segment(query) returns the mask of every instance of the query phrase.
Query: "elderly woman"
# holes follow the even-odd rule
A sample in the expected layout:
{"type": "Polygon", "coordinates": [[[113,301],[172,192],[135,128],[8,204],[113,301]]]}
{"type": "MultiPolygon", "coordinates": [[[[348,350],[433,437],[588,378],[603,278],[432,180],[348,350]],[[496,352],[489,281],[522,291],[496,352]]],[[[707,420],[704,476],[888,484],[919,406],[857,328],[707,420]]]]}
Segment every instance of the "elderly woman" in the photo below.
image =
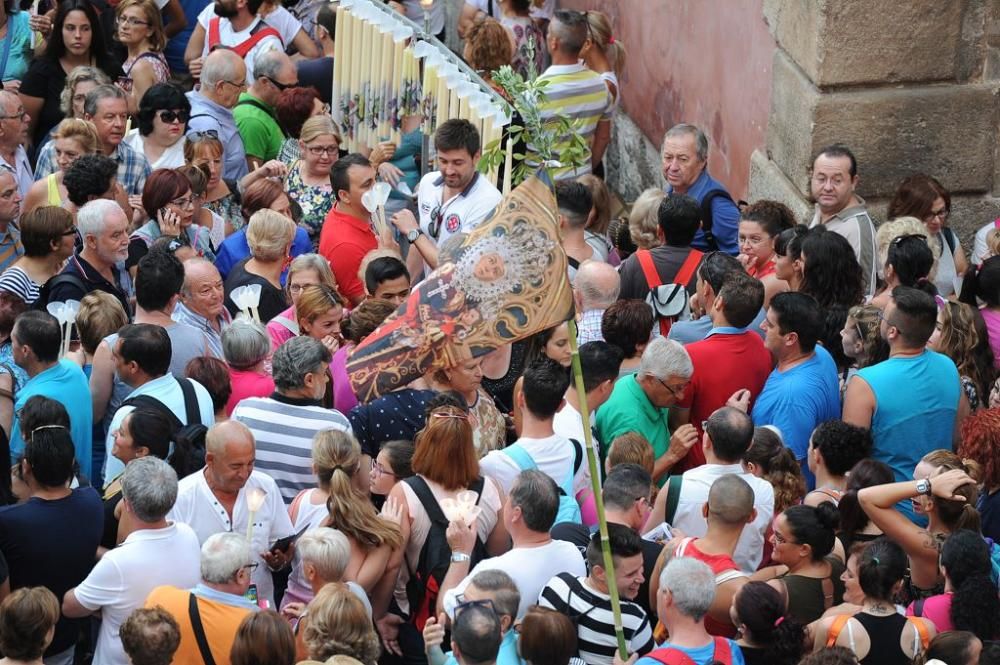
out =
{"type": "Polygon", "coordinates": [[[35,182],[29,190],[22,203],[22,211],[26,213],[40,206],[63,206],[69,199],[63,180],[65,172],[80,156],[95,154],[99,149],[101,143],[95,127],[90,121],[68,117],[58,125],[52,135],[55,151],[55,160],[58,170],[35,182]]]}
{"type": "Polygon", "coordinates": [[[290,167],[285,182],[286,189],[290,198],[298,203],[302,210],[302,224],[308,232],[310,239],[314,244],[318,243],[320,231],[326,216],[334,202],[334,195],[330,179],[330,168],[337,160],[339,156],[340,137],[331,117],[324,115],[309,118],[302,126],[298,143],[302,159],[293,161],[290,167]]]}
{"type": "Polygon", "coordinates": [[[156,83],[138,100],[137,127],[128,132],[124,140],[127,145],[146,157],[151,169],[176,168],[185,164],[184,147],[185,143],[184,138],[191,107],[182,89],[171,83],[156,83]]]}
{"type": "Polygon", "coordinates": [[[285,164],[290,165],[301,157],[301,152],[299,144],[300,134],[304,124],[310,117],[329,115],[329,108],[320,100],[318,91],[311,87],[292,87],[281,92],[275,110],[280,125],[287,137],[283,143],[278,155],[277,159],[285,164]]]}
{"type": "Polygon", "coordinates": [[[193,247],[198,255],[212,261],[215,257],[209,238],[210,230],[194,223],[195,202],[191,189],[191,182],[186,176],[173,169],[157,169],[147,178],[142,195],[142,204],[144,209],[151,212],[152,219],[131,234],[126,265],[134,279],[136,267],[141,259],[148,253],[150,245],[160,236],[177,237],[182,243],[193,247]]]}
{"type": "Polygon", "coordinates": [[[256,212],[251,216],[246,236],[252,256],[240,262],[231,270],[225,280],[226,306],[233,316],[240,310],[231,298],[232,291],[241,286],[256,284],[262,288],[257,309],[261,322],[265,322],[280,314],[287,306],[281,283],[281,276],[285,262],[288,258],[296,227],[289,218],[273,210],[265,209],[256,212]]]}
{"type": "Polygon", "coordinates": [[[72,215],[62,208],[48,206],[34,209],[20,218],[21,243],[25,253],[0,276],[0,290],[15,293],[30,306],[38,297],[41,285],[60,272],[67,259],[74,254],[77,232],[72,215]]]}
{"type": "Polygon", "coordinates": [[[504,447],[506,440],[506,422],[492,399],[481,386],[483,374],[482,365],[482,358],[474,358],[451,367],[435,371],[430,377],[432,386],[439,391],[451,390],[461,395],[469,406],[470,418],[473,425],[473,444],[480,459],[491,451],[504,447]]]}
{"type": "Polygon", "coordinates": [[[258,323],[237,318],[222,334],[223,351],[229,370],[231,393],[226,406],[226,415],[231,416],[233,410],[240,401],[249,397],[268,397],[275,391],[275,384],[265,365],[271,351],[270,341],[264,328],[258,323]]]}
{"type": "Polygon", "coordinates": [[[277,348],[290,339],[300,334],[298,318],[295,309],[301,295],[307,287],[321,284],[336,289],[336,284],[328,261],[319,254],[310,253],[298,256],[292,261],[288,269],[285,284],[287,295],[292,305],[269,322],[266,327],[271,339],[273,348],[277,348]]]}
{"type": "Polygon", "coordinates": [[[152,0],[124,0],[116,6],[117,40],[127,48],[127,58],[122,65],[125,75],[117,83],[129,94],[128,102],[129,110],[134,113],[146,93],[153,85],[166,82],[171,75],[163,51],[166,41],[160,10],[152,0]]]}
{"type": "Polygon", "coordinates": [[[659,234],[658,215],[659,206],[665,195],[660,188],[650,188],[643,191],[635,201],[628,218],[629,233],[632,240],[638,248],[648,250],[662,245],[663,241],[659,234]]]}

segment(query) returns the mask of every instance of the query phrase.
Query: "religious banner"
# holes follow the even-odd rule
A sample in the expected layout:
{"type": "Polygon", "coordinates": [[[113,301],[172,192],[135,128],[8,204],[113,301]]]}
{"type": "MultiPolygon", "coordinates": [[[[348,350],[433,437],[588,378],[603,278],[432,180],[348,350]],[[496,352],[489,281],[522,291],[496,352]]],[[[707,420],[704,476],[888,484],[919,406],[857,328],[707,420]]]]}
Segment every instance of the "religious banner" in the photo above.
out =
{"type": "Polygon", "coordinates": [[[519,340],[572,318],[572,293],[567,270],[567,259],[559,240],[556,200],[550,188],[536,177],[531,177],[504,198],[491,218],[470,233],[453,236],[440,250],[438,268],[413,289],[406,302],[352,352],[347,367],[353,389],[362,403],[403,386],[434,369],[448,367],[485,354],[505,344],[519,340]]]}

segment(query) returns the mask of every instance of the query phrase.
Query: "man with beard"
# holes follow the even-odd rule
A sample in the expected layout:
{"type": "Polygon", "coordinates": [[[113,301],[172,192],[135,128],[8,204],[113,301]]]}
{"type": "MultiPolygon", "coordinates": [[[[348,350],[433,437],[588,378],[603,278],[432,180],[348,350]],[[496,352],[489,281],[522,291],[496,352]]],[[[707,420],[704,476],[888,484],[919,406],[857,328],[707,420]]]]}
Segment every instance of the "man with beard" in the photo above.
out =
{"type": "Polygon", "coordinates": [[[196,26],[184,54],[184,59],[193,77],[200,77],[204,61],[210,52],[220,46],[229,48],[247,63],[246,86],[253,84],[251,75],[252,65],[260,54],[273,49],[284,51],[284,46],[278,32],[257,16],[263,0],[217,0],[204,8],[198,16],[196,26]]]}
{"type": "Polygon", "coordinates": [[[420,218],[419,223],[407,209],[393,215],[392,222],[417,250],[408,254],[407,265],[411,275],[418,275],[425,266],[428,272],[438,266],[438,248],[455,234],[469,232],[485,221],[500,202],[502,196],[495,186],[477,172],[476,165],[480,157],[481,142],[477,129],[467,120],[453,119],[442,124],[435,132],[434,140],[439,170],[425,175],[418,185],[417,194],[420,218]]]}

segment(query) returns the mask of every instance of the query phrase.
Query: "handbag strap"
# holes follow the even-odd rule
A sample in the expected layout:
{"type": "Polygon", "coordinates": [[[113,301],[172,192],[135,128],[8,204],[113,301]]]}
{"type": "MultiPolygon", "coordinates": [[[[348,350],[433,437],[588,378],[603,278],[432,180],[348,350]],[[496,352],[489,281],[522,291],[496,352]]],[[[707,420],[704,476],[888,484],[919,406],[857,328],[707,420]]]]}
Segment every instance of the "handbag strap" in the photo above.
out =
{"type": "Polygon", "coordinates": [[[196,595],[192,592],[189,596],[189,614],[195,639],[202,657],[206,665],[215,665],[215,661],[210,649],[200,615],[196,595]]]}

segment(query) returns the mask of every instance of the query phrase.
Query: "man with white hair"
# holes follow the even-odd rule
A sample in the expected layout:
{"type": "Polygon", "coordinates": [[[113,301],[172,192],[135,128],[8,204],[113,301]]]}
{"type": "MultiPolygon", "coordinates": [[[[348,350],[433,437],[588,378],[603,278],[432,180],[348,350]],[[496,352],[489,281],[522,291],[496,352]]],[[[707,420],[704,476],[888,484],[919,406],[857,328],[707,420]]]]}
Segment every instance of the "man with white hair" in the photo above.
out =
{"type": "Polygon", "coordinates": [[[0,167],[13,173],[17,182],[19,192],[22,197],[26,196],[34,180],[34,175],[24,145],[28,140],[28,134],[30,118],[16,92],[4,90],[0,92],[0,149],[0,167]]]}
{"type": "Polygon", "coordinates": [[[667,662],[680,662],[684,659],[676,660],[678,653],[686,657],[695,665],[707,665],[714,662],[722,662],[734,665],[744,665],[745,661],[739,646],[731,639],[711,636],[706,630],[704,620],[714,600],[716,589],[715,575],[707,564],[693,558],[681,557],[670,561],[660,575],[660,584],[656,599],[658,617],[670,636],[668,642],[648,655],[636,661],[635,665],[657,665],[667,662]]]}
{"type": "Polygon", "coordinates": [[[637,373],[618,379],[610,397],[598,411],[595,421],[599,440],[607,447],[618,436],[627,432],[635,432],[645,437],[652,447],[655,460],[653,478],[661,486],[665,482],[668,471],[685,456],[698,439],[697,430],[689,424],[681,426],[671,435],[667,426],[669,409],[682,400],[693,373],[693,365],[683,345],[659,336],[652,340],[643,352],[637,373]]]}
{"type": "Polygon", "coordinates": [[[195,142],[207,136],[215,136],[223,145],[223,178],[238,180],[248,173],[248,168],[244,146],[234,119],[232,111],[238,101],[240,94],[246,87],[247,67],[243,59],[231,50],[221,49],[208,55],[201,70],[200,89],[186,93],[191,105],[191,113],[188,125],[188,140],[195,142]]]}
{"type": "Polygon", "coordinates": [[[257,611],[259,607],[244,596],[251,585],[252,557],[244,534],[225,532],[212,535],[202,544],[200,565],[201,581],[190,590],[173,586],[161,586],[152,590],[144,602],[147,608],[162,607],[174,617],[180,629],[180,643],[174,657],[174,662],[183,663],[211,662],[208,656],[217,663],[228,662],[229,651],[240,623],[249,614],[257,611]],[[210,653],[205,655],[204,646],[210,653]]]}
{"type": "Polygon", "coordinates": [[[94,660],[103,665],[129,665],[119,637],[119,627],[132,611],[142,606],[149,593],[158,586],[170,585],[182,588],[192,588],[199,582],[199,547],[197,537],[190,527],[167,520],[167,515],[177,498],[178,482],[176,473],[166,462],[153,456],[146,456],[132,461],[126,468],[121,481],[123,499],[122,528],[129,534],[120,546],[106,552],[83,582],[66,592],[62,602],[62,614],[69,618],[82,618],[99,612],[102,619],[94,660]]]}
{"type": "Polygon", "coordinates": [[[224,304],[224,283],[219,271],[212,262],[197,256],[184,262],[184,281],[179,298],[172,315],[174,321],[189,325],[203,332],[208,342],[209,348],[214,357],[223,359],[222,331],[231,324],[232,318],[224,304]]]}
{"type": "Polygon", "coordinates": [[[606,262],[595,260],[587,260],[582,263],[576,273],[576,278],[573,284],[574,304],[579,315],[577,323],[578,333],[578,346],[593,341],[604,341],[601,325],[604,312],[609,306],[618,300],[620,291],[620,277],[618,271],[606,262]]]}
{"type": "Polygon", "coordinates": [[[116,297],[130,318],[133,311],[131,304],[132,284],[128,271],[118,268],[127,257],[129,238],[127,217],[118,203],[105,199],[96,199],[85,204],[77,214],[77,230],[83,242],[83,248],[68,260],[67,265],[60,274],[49,281],[40,292],[39,298],[43,303],[71,300],[81,300],[88,293],[95,290],[105,291],[116,297]]]}
{"type": "Polygon", "coordinates": [[[305,532],[296,543],[296,551],[288,586],[282,601],[282,612],[288,615],[299,616],[305,611],[305,606],[325,584],[343,582],[362,601],[370,616],[372,611],[370,601],[363,587],[352,581],[344,581],[343,576],[351,557],[351,545],[344,533],[329,527],[316,527],[305,532]]]}
{"type": "Polygon", "coordinates": [[[254,79],[248,90],[242,93],[232,112],[246,151],[248,166],[251,170],[263,163],[277,157],[286,136],[278,122],[275,108],[282,91],[298,85],[297,70],[289,57],[281,50],[267,50],[258,54],[252,65],[254,79]]]}
{"type": "Polygon", "coordinates": [[[293,535],[292,525],[275,481],[253,467],[257,449],[253,436],[244,424],[231,420],[216,424],[206,434],[205,468],[184,478],[179,485],[177,500],[170,514],[171,518],[189,525],[202,543],[214,534],[222,532],[250,533],[252,562],[257,565],[252,571],[252,582],[256,584],[259,598],[274,605],[272,572],[283,569],[289,561],[289,549],[275,548],[276,541],[293,535]]]}
{"type": "Polygon", "coordinates": [[[17,181],[13,172],[6,168],[0,167],[0,272],[5,270],[24,254],[24,249],[16,222],[20,213],[20,205],[23,198],[17,181]]]}

